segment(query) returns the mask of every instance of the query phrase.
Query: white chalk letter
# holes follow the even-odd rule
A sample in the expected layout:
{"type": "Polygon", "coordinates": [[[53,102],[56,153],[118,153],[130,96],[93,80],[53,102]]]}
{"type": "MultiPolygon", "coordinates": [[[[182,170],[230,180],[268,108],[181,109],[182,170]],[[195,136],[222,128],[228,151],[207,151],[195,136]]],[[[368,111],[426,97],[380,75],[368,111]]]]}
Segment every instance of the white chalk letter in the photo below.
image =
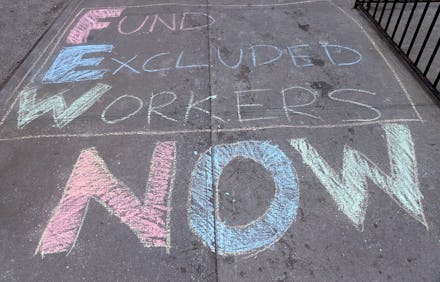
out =
{"type": "Polygon", "coordinates": [[[325,161],[306,139],[291,139],[290,143],[301,155],[304,161],[312,170],[322,184],[328,191],[341,211],[358,227],[362,227],[367,207],[368,196],[367,185],[367,178],[371,180],[409,214],[427,227],[421,201],[423,197],[419,188],[416,160],[413,142],[407,125],[389,124],[382,126],[386,134],[388,151],[390,162],[390,175],[388,175],[364,155],[346,145],[344,149],[342,170],[340,175],[325,161]]]}
{"type": "Polygon", "coordinates": [[[67,106],[63,96],[65,92],[69,91],[69,89],[61,91],[55,95],[40,101],[36,102],[37,88],[35,87],[23,89],[18,96],[20,96],[19,101],[20,101],[18,115],[18,128],[22,128],[32,121],[48,112],[52,111],[53,118],[57,127],[62,128],[89,109],[97,100],[109,90],[111,89],[111,86],[99,83],[73,102],[70,106],[67,106]]]}

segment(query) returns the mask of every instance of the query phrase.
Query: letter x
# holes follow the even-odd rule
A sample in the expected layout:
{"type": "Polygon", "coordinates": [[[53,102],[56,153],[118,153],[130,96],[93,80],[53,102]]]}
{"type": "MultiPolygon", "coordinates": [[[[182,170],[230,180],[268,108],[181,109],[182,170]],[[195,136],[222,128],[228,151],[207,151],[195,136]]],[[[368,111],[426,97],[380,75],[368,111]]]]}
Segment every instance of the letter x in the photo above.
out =
{"type": "Polygon", "coordinates": [[[118,72],[124,67],[128,68],[130,70],[135,73],[139,74],[140,72],[135,69],[129,65],[127,64],[134,60],[137,56],[138,55],[136,55],[129,60],[125,62],[122,62],[114,58],[110,58],[114,61],[120,64],[120,66],[111,74],[114,75],[118,72]]]}

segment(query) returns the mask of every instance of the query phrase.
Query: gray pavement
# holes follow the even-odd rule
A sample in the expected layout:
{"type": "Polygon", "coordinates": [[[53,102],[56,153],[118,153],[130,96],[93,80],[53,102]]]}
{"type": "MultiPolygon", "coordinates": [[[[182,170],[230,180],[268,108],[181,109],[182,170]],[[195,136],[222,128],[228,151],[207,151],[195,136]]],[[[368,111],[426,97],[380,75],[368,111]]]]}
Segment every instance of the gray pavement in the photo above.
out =
{"type": "MultiPolygon", "coordinates": [[[[20,61],[26,47],[38,43],[0,91],[0,235],[0,281],[433,281],[440,280],[440,197],[438,172],[440,111],[429,95],[364,18],[346,0],[287,2],[240,1],[167,3],[92,0],[88,1],[69,1],[40,41],[36,33],[18,48],[13,61],[20,61]]],[[[2,44],[2,56],[13,57],[2,44]]],[[[2,74],[6,78],[9,68],[5,64],[2,74]]]]}
{"type": "Polygon", "coordinates": [[[33,0],[24,0],[20,1],[6,0],[0,1],[0,9],[2,12],[0,19],[0,28],[2,31],[0,34],[0,41],[2,42],[0,50],[0,56],[2,63],[0,67],[0,83],[4,83],[19,65],[33,46],[44,33],[55,19],[63,10],[67,2],[66,0],[37,1],[33,0]]]}

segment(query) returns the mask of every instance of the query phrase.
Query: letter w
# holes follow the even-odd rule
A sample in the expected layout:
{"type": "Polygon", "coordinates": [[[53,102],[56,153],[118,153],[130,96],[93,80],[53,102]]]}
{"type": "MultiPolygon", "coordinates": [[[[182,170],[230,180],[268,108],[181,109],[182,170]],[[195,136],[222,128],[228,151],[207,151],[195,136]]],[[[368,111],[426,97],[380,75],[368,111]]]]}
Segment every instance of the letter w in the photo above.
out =
{"type": "Polygon", "coordinates": [[[300,153],[304,161],[311,169],[336,202],[339,209],[358,227],[363,228],[363,224],[367,207],[368,196],[367,185],[367,178],[371,180],[386,193],[402,208],[418,221],[427,226],[421,201],[423,197],[420,191],[417,174],[417,168],[413,142],[408,127],[404,125],[391,124],[382,126],[386,134],[388,151],[391,167],[389,176],[363,154],[347,146],[344,147],[341,175],[334,171],[330,166],[318,153],[306,139],[294,139],[290,140],[291,145],[300,153]]]}
{"type": "Polygon", "coordinates": [[[108,85],[99,83],[77,99],[68,107],[67,107],[63,94],[69,90],[64,90],[46,99],[36,103],[37,87],[26,88],[19,93],[20,100],[18,118],[18,128],[22,128],[35,119],[51,111],[52,111],[55,123],[58,128],[62,128],[89,109],[89,108],[112,87],[108,85]]]}
{"type": "Polygon", "coordinates": [[[73,168],[62,197],[41,237],[40,242],[35,253],[41,252],[41,255],[70,251],[74,246],[79,234],[88,209],[89,201],[93,199],[103,206],[111,214],[117,217],[133,231],[145,247],[163,247],[170,248],[169,218],[172,189],[175,173],[175,142],[169,141],[157,143],[152,156],[151,165],[143,204],[127,186],[112,175],[94,148],[83,150],[73,168]]]}

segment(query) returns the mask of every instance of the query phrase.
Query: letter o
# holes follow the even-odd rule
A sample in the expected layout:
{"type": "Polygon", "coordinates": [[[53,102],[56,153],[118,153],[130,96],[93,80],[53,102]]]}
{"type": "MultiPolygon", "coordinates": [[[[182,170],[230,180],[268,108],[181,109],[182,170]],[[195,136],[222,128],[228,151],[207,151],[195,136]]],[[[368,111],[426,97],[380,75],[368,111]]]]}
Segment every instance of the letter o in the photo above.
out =
{"type": "Polygon", "coordinates": [[[139,98],[135,96],[129,95],[122,95],[109,104],[104,110],[101,115],[101,119],[106,123],[111,124],[115,124],[119,122],[129,118],[139,112],[143,106],[143,101],[139,98]],[[123,98],[130,98],[136,100],[139,104],[138,108],[132,112],[121,118],[112,120],[108,120],[105,116],[108,109],[111,107],[117,102],[123,98]]]}
{"type": "Polygon", "coordinates": [[[188,201],[189,207],[189,225],[194,233],[213,251],[217,251],[221,255],[237,255],[249,253],[264,249],[268,247],[280,239],[295,219],[299,200],[299,192],[296,173],[289,159],[278,147],[267,142],[257,141],[244,141],[235,143],[213,146],[200,157],[193,172],[190,187],[190,192],[188,201]],[[274,198],[266,212],[257,219],[243,226],[228,226],[217,216],[218,200],[217,194],[219,182],[222,171],[231,161],[238,157],[248,158],[260,164],[271,173],[276,186],[274,198]]]}

